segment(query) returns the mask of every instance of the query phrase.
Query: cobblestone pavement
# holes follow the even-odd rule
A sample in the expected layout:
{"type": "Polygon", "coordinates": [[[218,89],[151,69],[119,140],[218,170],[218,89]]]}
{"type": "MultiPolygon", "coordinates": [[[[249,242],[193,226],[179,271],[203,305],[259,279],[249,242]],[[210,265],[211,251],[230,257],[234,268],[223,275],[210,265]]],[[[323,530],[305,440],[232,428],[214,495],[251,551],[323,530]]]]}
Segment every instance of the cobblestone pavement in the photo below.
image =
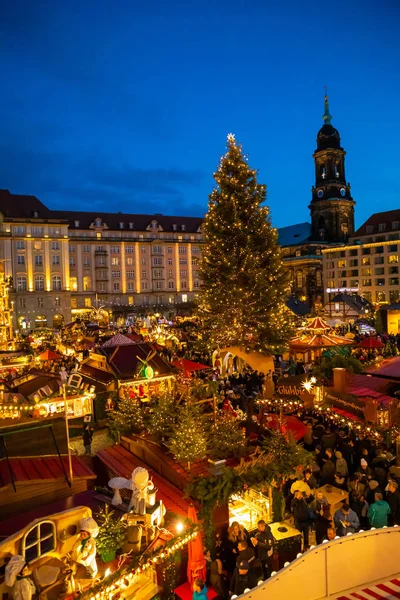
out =
{"type": "MultiPolygon", "coordinates": [[[[109,438],[108,433],[108,429],[106,428],[94,432],[91,448],[92,452],[91,453],[92,456],[96,454],[100,450],[104,448],[113,444],[113,441],[109,438]]],[[[82,437],[81,436],[70,440],[70,446],[73,454],[78,455],[84,455],[84,449],[82,437]]]]}

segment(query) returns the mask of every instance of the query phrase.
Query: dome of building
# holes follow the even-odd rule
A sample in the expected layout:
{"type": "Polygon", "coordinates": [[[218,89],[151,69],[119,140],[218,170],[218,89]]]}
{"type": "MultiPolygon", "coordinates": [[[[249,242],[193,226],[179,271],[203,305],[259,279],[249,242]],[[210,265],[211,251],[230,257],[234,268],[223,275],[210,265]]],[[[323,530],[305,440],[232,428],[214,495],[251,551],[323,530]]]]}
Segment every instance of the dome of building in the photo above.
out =
{"type": "Polygon", "coordinates": [[[340,135],[337,129],[333,127],[330,123],[325,123],[318,132],[317,137],[317,150],[328,149],[330,148],[339,149],[341,148],[340,141],[340,135]]]}

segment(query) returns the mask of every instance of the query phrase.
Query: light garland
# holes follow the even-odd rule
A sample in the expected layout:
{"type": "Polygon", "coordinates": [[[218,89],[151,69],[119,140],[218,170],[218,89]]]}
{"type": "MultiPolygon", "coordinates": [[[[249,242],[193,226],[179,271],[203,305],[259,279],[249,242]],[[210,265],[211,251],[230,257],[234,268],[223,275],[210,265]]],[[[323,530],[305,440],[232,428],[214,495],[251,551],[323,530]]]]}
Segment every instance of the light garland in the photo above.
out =
{"type": "Polygon", "coordinates": [[[196,538],[200,529],[199,525],[187,520],[188,530],[180,535],[171,540],[145,560],[144,559],[146,552],[141,557],[135,557],[111,574],[104,578],[101,582],[84,592],[79,596],[79,600],[109,600],[116,594],[123,594],[123,590],[127,589],[136,580],[149,569],[153,568],[157,564],[167,559],[181,549],[192,540],[196,538]]]}

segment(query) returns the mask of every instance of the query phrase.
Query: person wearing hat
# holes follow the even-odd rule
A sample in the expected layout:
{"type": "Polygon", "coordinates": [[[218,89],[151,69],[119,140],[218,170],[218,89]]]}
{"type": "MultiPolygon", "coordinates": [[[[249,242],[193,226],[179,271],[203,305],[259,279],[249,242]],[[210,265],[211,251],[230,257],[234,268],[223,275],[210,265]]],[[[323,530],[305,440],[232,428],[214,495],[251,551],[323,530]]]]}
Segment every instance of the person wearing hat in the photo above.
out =
{"type": "Polygon", "coordinates": [[[13,600],[30,600],[36,591],[35,585],[29,576],[31,573],[29,566],[21,555],[12,556],[5,569],[5,578],[4,580],[7,586],[12,588],[13,592],[13,600]]]}
{"type": "Polygon", "coordinates": [[[72,550],[72,558],[75,562],[84,565],[90,578],[95,578],[98,570],[96,559],[96,543],[94,538],[98,536],[98,528],[97,523],[91,517],[80,520],[80,532],[79,537],[72,550]]]}
{"type": "Polygon", "coordinates": [[[250,589],[254,586],[249,574],[249,563],[246,561],[241,561],[236,568],[233,574],[230,585],[230,595],[234,595],[239,596],[243,594],[246,589],[250,589]]]}

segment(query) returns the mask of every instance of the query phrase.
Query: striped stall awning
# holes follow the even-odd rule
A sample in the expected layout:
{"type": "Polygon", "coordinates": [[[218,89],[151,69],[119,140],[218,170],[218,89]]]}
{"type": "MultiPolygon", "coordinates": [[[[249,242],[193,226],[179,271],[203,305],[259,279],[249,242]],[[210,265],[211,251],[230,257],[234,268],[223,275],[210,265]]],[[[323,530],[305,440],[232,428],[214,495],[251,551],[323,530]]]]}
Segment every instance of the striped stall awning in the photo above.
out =
{"type": "Polygon", "coordinates": [[[393,600],[400,599],[400,579],[393,579],[387,582],[372,585],[356,592],[347,593],[346,595],[338,596],[336,600],[393,600]]]}

